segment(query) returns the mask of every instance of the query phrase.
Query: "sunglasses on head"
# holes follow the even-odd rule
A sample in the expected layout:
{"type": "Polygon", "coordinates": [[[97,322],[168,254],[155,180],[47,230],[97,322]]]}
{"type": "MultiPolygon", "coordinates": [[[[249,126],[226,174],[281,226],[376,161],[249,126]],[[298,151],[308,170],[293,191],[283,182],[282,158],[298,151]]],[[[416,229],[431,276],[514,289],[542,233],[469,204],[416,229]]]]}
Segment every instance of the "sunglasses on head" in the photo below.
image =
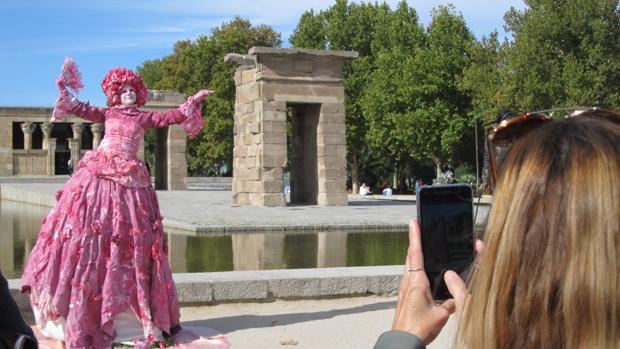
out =
{"type": "Polygon", "coordinates": [[[494,188],[498,175],[500,165],[509,147],[516,141],[537,127],[545,123],[558,119],[572,117],[587,117],[602,118],[610,121],[616,124],[620,125],[620,113],[611,109],[596,107],[589,108],[583,107],[575,108],[560,108],[530,112],[519,114],[508,113],[497,121],[492,128],[488,129],[486,133],[487,137],[487,149],[489,157],[489,172],[490,188],[494,188]]]}

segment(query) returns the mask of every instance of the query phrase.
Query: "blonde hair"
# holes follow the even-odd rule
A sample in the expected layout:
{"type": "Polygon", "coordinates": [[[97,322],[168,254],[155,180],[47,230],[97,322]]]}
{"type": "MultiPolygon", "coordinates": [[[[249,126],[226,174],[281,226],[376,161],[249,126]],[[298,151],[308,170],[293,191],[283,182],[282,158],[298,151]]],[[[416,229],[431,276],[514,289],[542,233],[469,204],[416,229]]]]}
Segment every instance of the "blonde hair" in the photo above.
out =
{"type": "Polygon", "coordinates": [[[568,348],[620,348],[620,126],[610,122],[586,117],[576,117],[542,125],[514,145],[504,161],[485,236],[486,249],[471,280],[471,294],[458,330],[455,347],[472,349],[493,348],[568,348]]]}

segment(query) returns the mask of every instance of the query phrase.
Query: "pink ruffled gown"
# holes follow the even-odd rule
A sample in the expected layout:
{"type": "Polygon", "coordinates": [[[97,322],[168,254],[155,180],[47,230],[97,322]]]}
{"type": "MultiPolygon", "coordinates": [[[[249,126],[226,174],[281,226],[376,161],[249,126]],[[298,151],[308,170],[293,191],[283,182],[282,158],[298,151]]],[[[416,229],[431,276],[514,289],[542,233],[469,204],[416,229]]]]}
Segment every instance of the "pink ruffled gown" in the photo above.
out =
{"type": "MultiPolygon", "coordinates": [[[[143,162],[137,158],[138,147],[146,129],[181,123],[190,135],[196,135],[204,126],[197,105],[191,97],[178,108],[163,112],[142,112],[133,107],[98,108],[79,102],[64,106],[68,112],[97,123],[105,123],[105,135],[98,149],[87,152],[78,164],[78,170],[67,182],[57,202],[42,224],[38,239],[31,253],[22,278],[22,292],[29,292],[32,306],[37,317],[37,325],[42,329],[51,324],[60,326],[67,348],[110,348],[116,337],[114,322],[129,314],[141,323],[144,334],[159,337],[162,331],[170,334],[179,329],[179,304],[167,257],[167,248],[156,193],[151,185],[151,179],[143,162]]],[[[60,98],[56,108],[62,108],[69,100],[60,98]]]]}

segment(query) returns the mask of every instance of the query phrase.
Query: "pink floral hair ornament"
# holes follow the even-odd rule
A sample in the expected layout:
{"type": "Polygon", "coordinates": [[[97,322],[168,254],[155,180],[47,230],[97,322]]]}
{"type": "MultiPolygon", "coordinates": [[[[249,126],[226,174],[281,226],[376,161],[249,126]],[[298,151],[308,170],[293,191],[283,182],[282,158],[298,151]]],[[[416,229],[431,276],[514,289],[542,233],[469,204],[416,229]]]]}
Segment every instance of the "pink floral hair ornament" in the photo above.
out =
{"type": "Polygon", "coordinates": [[[121,88],[126,85],[130,85],[136,90],[136,106],[143,106],[148,100],[148,91],[139,74],[134,73],[133,71],[125,68],[113,68],[106,75],[101,85],[104,92],[107,98],[107,106],[115,106],[121,104],[120,91],[121,88]]]}

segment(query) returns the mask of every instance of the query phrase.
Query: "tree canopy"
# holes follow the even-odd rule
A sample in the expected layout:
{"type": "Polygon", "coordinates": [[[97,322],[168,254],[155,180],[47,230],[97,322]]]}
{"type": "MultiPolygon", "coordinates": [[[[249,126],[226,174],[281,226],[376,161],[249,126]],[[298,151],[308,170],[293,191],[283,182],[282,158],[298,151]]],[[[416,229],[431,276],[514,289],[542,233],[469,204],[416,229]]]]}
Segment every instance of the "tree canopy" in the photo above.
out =
{"type": "MultiPolygon", "coordinates": [[[[322,11],[308,10],[302,15],[289,40],[292,47],[358,51],[360,56],[344,65],[348,164],[354,191],[359,177],[374,176],[376,181],[384,181],[395,173],[402,185],[406,178],[422,176],[427,181],[438,174],[445,165],[472,168],[475,161],[474,144],[474,128],[494,120],[498,111],[507,107],[519,112],[559,107],[598,105],[617,107],[620,103],[620,0],[524,0],[526,6],[523,10],[511,9],[503,16],[508,37],[501,40],[497,30],[477,39],[470,31],[462,15],[452,6],[439,6],[433,10],[431,21],[426,27],[420,23],[415,9],[403,0],[393,9],[385,3],[335,1],[332,6],[322,11]],[[435,175],[424,172],[430,166],[435,175]]],[[[180,41],[175,44],[173,53],[163,58],[144,62],[138,70],[150,88],[173,89],[190,95],[202,88],[215,89],[205,108],[206,129],[197,139],[190,141],[188,159],[190,174],[200,174],[215,164],[231,162],[235,89],[233,78],[235,67],[223,63],[224,54],[231,52],[244,53],[252,46],[281,46],[280,34],[267,25],[254,26],[248,20],[237,17],[193,41],[180,41]]]]}

